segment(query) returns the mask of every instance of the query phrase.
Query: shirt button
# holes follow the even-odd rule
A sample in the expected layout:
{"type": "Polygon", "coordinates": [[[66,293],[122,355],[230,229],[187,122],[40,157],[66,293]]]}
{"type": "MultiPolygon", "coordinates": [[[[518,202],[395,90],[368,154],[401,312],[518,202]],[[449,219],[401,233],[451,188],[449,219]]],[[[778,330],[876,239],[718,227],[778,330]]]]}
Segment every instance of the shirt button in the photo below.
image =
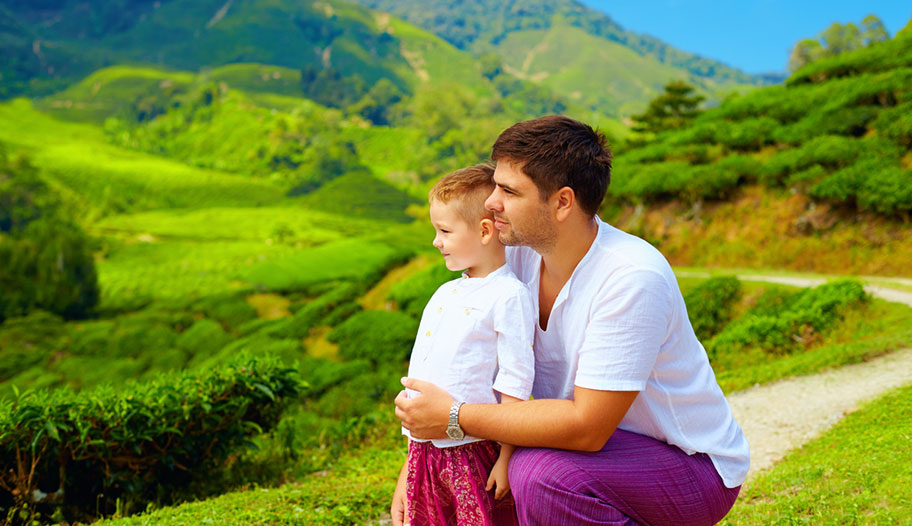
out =
{"type": "Polygon", "coordinates": [[[438,307],[437,312],[442,312],[442,307],[438,307]]]}
{"type": "Polygon", "coordinates": [[[426,334],[426,336],[430,337],[429,336],[431,335],[431,331],[427,331],[426,334]]]}
{"type": "Polygon", "coordinates": [[[469,309],[465,309],[465,314],[468,314],[466,315],[470,314],[470,310],[469,309]]]}
{"type": "Polygon", "coordinates": [[[456,288],[455,290],[454,288],[452,291],[453,294],[456,294],[457,292],[456,288]]]}

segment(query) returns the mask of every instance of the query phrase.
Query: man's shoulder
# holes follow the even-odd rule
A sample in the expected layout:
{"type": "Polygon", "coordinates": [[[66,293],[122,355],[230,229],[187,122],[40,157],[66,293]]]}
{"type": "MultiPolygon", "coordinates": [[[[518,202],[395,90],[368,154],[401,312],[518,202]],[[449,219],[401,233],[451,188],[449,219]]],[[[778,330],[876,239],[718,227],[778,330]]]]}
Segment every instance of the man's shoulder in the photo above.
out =
{"type": "Polygon", "coordinates": [[[606,274],[614,273],[639,272],[653,272],[663,275],[671,274],[671,267],[664,255],[654,246],[646,240],[602,222],[600,233],[597,239],[592,263],[607,271],[606,274]]]}

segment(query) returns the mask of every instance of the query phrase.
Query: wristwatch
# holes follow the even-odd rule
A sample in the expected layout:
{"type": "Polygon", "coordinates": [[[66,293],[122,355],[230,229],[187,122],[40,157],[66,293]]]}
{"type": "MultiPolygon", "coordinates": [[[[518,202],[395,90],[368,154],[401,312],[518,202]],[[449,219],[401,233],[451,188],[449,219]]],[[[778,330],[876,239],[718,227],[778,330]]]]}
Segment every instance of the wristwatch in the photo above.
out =
{"type": "Polygon", "coordinates": [[[459,425],[458,418],[460,407],[466,402],[454,401],[449,413],[449,423],[446,432],[449,438],[455,440],[461,440],[465,438],[465,433],[459,425]]]}

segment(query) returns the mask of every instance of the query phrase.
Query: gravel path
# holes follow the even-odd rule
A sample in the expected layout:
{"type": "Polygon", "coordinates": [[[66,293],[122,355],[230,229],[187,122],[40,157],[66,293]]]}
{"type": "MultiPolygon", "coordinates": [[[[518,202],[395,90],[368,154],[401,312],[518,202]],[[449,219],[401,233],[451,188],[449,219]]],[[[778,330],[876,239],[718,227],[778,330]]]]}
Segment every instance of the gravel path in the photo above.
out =
{"type": "MultiPolygon", "coordinates": [[[[864,402],[895,388],[912,383],[912,349],[903,349],[870,361],[812,375],[787,379],[727,395],[736,417],[751,445],[751,477],[770,467],[790,450],[803,444],[829,428],[864,402]]],[[[826,279],[785,276],[771,276],[744,274],[737,277],[742,280],[771,282],[803,287],[812,287],[823,283],[826,279]]],[[[864,288],[872,295],[890,301],[912,305],[912,293],[877,285],[868,284],[864,288]]],[[[705,277],[706,273],[682,273],[681,276],[705,277]]],[[[907,281],[899,277],[898,282],[907,281]]]]}
{"type": "Polygon", "coordinates": [[[768,468],[783,457],[788,450],[799,446],[822,433],[863,402],[890,390],[912,382],[912,349],[904,349],[868,362],[848,366],[818,374],[787,379],[771,384],[756,387],[728,395],[736,419],[740,424],[749,442],[751,451],[751,477],[768,468]]]}

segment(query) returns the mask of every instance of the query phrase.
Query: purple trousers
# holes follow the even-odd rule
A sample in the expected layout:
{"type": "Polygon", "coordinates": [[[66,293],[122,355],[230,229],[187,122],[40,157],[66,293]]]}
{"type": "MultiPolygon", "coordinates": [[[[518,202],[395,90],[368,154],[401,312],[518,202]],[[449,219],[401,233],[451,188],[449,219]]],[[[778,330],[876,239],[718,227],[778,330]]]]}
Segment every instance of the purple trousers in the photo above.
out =
{"type": "Polygon", "coordinates": [[[708,526],[721,520],[733,506],[741,487],[726,488],[709,457],[704,454],[687,455],[681,449],[649,437],[617,429],[600,452],[581,452],[539,448],[518,448],[510,461],[509,476],[521,526],[649,525],[708,526]]]}

